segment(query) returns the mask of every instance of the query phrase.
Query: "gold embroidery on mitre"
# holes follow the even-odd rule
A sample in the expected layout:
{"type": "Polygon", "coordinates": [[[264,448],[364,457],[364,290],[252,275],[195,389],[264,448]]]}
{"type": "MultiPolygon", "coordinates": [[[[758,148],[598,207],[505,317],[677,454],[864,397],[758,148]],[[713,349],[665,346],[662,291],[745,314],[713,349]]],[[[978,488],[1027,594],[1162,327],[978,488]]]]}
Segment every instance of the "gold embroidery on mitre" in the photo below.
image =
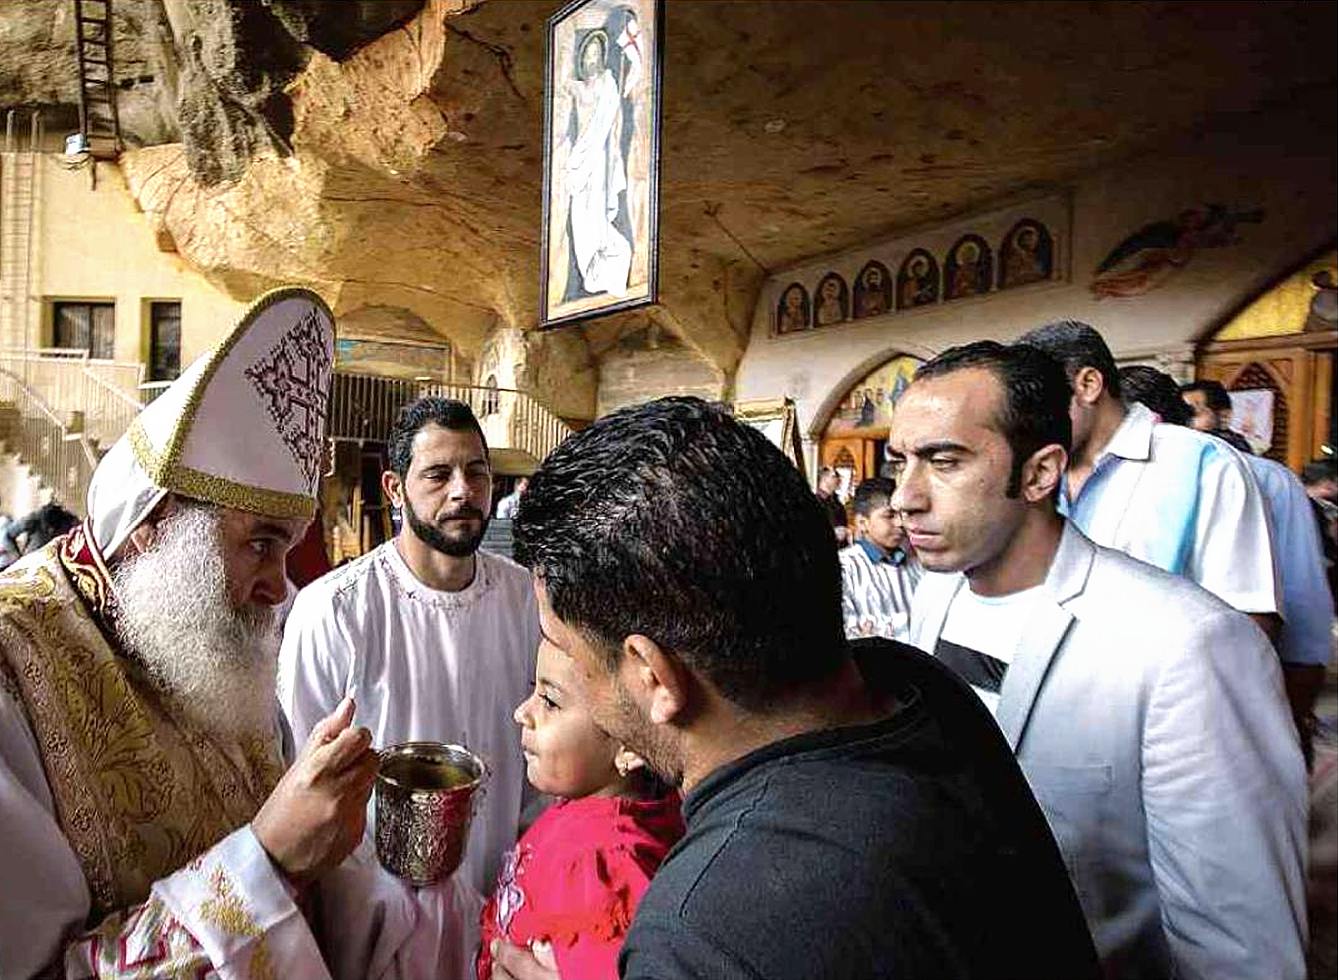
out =
{"type": "Polygon", "coordinates": [[[198,911],[202,920],[232,936],[257,939],[250,963],[249,976],[258,980],[271,980],[274,974],[264,933],[255,922],[241,897],[236,894],[231,880],[222,868],[216,868],[210,878],[212,897],[205,900],[198,911]]]}
{"type": "Polygon", "coordinates": [[[288,298],[295,297],[314,302],[333,325],[335,317],[322,298],[306,288],[289,286],[270,291],[257,298],[247,310],[230,336],[213,350],[205,367],[187,399],[180,418],[170,434],[163,455],[163,463],[172,468],[179,462],[187,436],[195,420],[195,415],[207,387],[218,369],[258,316],[272,305],[288,298]]]}
{"type": "Polygon", "coordinates": [[[156,453],[145,431],[137,418],[126,434],[136,461],[154,485],[185,496],[230,508],[276,518],[309,518],[315,515],[315,498],[306,495],[249,486],[179,464],[168,466],[163,457],[156,453]]]}
{"type": "MultiPolygon", "coordinates": [[[[285,299],[296,297],[312,303],[334,325],[334,315],[321,297],[308,289],[289,286],[267,292],[253,302],[229,336],[209,353],[205,367],[195,382],[161,452],[155,448],[141,421],[142,413],[132,421],[127,437],[137,463],[154,485],[198,499],[232,508],[273,517],[312,517],[315,513],[314,486],[310,494],[299,494],[250,486],[185,466],[180,461],[206,390],[218,370],[258,316],[271,306],[285,299]]],[[[323,447],[323,438],[316,441],[323,447]]]]}

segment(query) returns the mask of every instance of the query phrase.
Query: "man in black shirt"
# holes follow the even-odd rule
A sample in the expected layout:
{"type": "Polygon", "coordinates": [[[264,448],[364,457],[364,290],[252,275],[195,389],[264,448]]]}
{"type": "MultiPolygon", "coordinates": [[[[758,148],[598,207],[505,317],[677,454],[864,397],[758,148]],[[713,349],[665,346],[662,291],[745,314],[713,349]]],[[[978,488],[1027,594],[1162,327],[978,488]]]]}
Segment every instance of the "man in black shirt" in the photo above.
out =
{"type": "Polygon", "coordinates": [[[848,515],[837,494],[840,483],[840,475],[831,467],[825,466],[820,469],[815,494],[823,508],[833,529],[836,541],[843,545],[849,542],[848,515]]]}
{"type": "MultiPolygon", "coordinates": [[[[665,861],[638,909],[619,964],[624,978],[1056,978],[1095,977],[1095,953],[1053,838],[1001,735],[973,693],[932,659],[886,640],[858,641],[858,654],[843,638],[840,570],[826,517],[794,468],[758,433],[698,399],[668,398],[609,415],[558,447],[534,476],[516,527],[516,555],[535,575],[543,642],[573,658],[580,697],[597,723],[685,790],[686,835],[665,861]]],[[[528,951],[500,945],[493,977],[553,978],[528,951]]]]}

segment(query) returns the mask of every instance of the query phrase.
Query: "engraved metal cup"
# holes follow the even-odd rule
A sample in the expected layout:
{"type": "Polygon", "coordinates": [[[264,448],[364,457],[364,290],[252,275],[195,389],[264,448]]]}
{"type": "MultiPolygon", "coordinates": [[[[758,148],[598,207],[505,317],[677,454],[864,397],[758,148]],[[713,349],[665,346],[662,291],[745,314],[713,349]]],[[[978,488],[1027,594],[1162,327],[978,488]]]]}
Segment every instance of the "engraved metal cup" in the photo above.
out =
{"type": "Polygon", "coordinates": [[[482,793],[488,774],[485,762],[462,746],[423,741],[402,743],[383,750],[375,787],[376,851],[381,864],[392,873],[416,886],[430,885],[452,874],[462,862],[474,808],[482,793]],[[386,771],[398,760],[444,763],[466,774],[467,781],[445,788],[418,786],[386,771]]]}

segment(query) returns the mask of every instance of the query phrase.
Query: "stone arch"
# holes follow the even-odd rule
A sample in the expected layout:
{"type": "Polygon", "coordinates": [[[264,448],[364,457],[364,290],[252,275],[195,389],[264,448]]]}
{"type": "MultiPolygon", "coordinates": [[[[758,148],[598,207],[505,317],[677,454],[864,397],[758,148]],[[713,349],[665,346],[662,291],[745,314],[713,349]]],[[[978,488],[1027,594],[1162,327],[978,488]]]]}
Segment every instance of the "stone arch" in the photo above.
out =
{"type": "Polygon", "coordinates": [[[933,357],[937,351],[921,344],[901,343],[881,350],[859,361],[834,384],[815,410],[812,421],[806,430],[806,437],[813,441],[821,439],[833,417],[851,388],[878,367],[900,356],[908,356],[923,361],[933,357]]]}

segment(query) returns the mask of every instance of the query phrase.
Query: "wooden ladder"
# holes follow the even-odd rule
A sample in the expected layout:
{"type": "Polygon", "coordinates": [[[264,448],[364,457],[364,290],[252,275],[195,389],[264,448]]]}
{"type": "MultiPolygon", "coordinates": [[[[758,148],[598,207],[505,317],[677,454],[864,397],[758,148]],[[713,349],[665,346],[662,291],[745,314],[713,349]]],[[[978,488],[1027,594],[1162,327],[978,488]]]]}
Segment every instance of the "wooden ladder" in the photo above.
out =
{"type": "Polygon", "coordinates": [[[7,112],[4,151],[0,156],[0,347],[23,348],[36,344],[36,338],[31,331],[34,227],[42,134],[40,111],[30,116],[31,129],[28,145],[23,147],[15,131],[15,110],[7,112]]]}
{"type": "Polygon", "coordinates": [[[89,153],[94,160],[114,160],[122,149],[115,85],[113,77],[112,22],[112,0],[75,0],[76,53],[78,66],[80,99],[79,103],[80,129],[87,141],[89,153]]]}

